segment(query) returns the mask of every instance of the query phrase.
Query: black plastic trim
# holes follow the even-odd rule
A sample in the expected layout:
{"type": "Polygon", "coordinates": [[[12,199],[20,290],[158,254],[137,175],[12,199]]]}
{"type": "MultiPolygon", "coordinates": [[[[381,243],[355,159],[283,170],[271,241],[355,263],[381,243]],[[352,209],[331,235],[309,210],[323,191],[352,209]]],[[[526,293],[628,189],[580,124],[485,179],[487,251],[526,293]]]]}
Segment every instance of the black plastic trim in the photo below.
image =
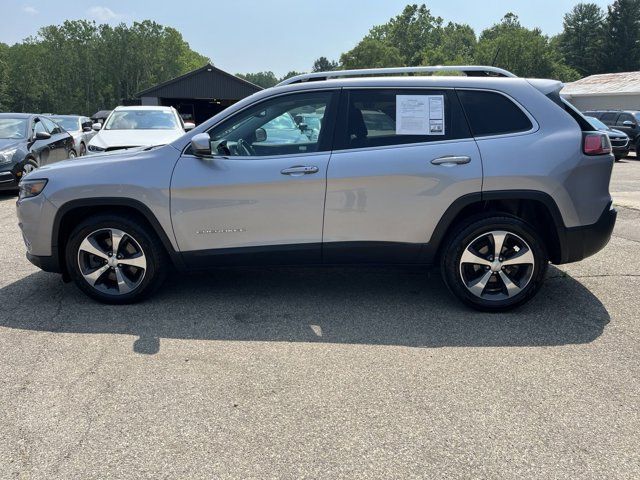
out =
{"type": "Polygon", "coordinates": [[[133,199],[120,197],[102,197],[98,198],[93,198],[73,200],[64,204],[57,210],[53,225],[52,234],[52,261],[59,265],[58,270],[65,271],[60,262],[58,250],[58,241],[61,223],[65,215],[75,209],[79,208],[108,206],[132,208],[145,217],[158,236],[169,255],[175,267],[181,270],[185,270],[185,265],[180,253],[175,250],[164,230],[153,213],[146,205],[139,201],[133,199]]]}
{"type": "Polygon", "coordinates": [[[595,223],[591,225],[567,228],[561,228],[559,231],[562,247],[561,263],[567,263],[576,262],[595,254],[604,248],[608,243],[611,237],[617,217],[617,210],[611,207],[612,203],[609,203],[595,223]]]}
{"type": "Polygon", "coordinates": [[[57,256],[39,256],[33,255],[27,252],[26,255],[27,259],[34,265],[42,270],[46,272],[57,273],[63,273],[57,258],[57,256]]]}

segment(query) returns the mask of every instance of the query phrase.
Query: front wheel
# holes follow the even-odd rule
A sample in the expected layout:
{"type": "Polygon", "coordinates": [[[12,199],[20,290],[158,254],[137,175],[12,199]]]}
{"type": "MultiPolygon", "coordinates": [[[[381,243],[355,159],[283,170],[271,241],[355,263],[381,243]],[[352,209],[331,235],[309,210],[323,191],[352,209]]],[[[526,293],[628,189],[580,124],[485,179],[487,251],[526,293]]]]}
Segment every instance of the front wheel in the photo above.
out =
{"type": "Polygon", "coordinates": [[[66,264],[71,277],[78,287],[89,296],[103,303],[122,304],[137,302],[151,294],[161,285],[166,275],[167,266],[166,252],[154,232],[142,226],[137,219],[123,215],[101,215],[87,219],[78,225],[71,234],[66,246],[66,264]]]}
{"type": "Polygon", "coordinates": [[[523,304],[532,298],[537,292],[542,284],[548,265],[548,256],[542,240],[532,227],[517,218],[505,216],[493,216],[469,221],[459,226],[449,238],[441,258],[441,269],[444,282],[452,293],[469,306],[484,311],[506,311],[523,304]]]}

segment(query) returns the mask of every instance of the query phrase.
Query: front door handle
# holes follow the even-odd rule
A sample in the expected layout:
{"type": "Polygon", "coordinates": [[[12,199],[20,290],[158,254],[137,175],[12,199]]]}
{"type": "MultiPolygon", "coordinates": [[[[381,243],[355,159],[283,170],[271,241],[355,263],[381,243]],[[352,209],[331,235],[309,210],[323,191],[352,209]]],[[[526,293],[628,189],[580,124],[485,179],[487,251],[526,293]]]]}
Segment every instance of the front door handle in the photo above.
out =
{"type": "Polygon", "coordinates": [[[316,166],[294,166],[281,170],[281,174],[285,175],[296,176],[300,176],[310,174],[316,174],[320,169],[316,166]]]}
{"type": "Polygon", "coordinates": [[[466,164],[470,163],[471,159],[469,156],[460,156],[451,155],[447,156],[443,156],[434,159],[430,161],[434,165],[440,165],[449,166],[466,164]]]}

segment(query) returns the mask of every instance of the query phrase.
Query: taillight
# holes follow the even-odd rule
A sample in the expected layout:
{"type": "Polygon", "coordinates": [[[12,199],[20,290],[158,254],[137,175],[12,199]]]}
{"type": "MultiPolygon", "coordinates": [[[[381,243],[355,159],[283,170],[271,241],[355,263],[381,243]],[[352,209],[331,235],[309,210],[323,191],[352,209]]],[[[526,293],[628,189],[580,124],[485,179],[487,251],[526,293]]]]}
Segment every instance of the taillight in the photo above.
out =
{"type": "Polygon", "coordinates": [[[612,150],[611,144],[608,135],[599,133],[585,133],[583,139],[583,150],[586,155],[601,155],[610,154],[612,150]]]}

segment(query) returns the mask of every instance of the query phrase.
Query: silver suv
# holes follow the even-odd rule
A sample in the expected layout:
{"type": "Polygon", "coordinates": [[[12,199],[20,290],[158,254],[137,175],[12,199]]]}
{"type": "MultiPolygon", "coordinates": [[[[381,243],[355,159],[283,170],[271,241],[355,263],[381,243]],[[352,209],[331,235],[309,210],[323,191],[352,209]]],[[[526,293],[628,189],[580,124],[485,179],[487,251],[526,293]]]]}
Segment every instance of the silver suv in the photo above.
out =
{"type": "Polygon", "coordinates": [[[31,262],[46,271],[60,273],[95,300],[121,304],[138,300],[156,291],[172,266],[180,271],[228,265],[439,264],[446,287],[463,302],[478,309],[496,311],[510,309],[531,299],[541,286],[549,262],[560,264],[580,260],[602,249],[609,240],[616,218],[608,188],[613,162],[609,140],[559,97],[561,82],[523,79],[495,67],[428,67],[319,73],[298,76],[243,100],[168,145],[46,166],[24,178],[16,210],[31,262]],[[420,73],[454,69],[465,76],[392,76],[398,73],[420,73]],[[294,119],[299,133],[288,132],[277,118],[294,119]]]}

